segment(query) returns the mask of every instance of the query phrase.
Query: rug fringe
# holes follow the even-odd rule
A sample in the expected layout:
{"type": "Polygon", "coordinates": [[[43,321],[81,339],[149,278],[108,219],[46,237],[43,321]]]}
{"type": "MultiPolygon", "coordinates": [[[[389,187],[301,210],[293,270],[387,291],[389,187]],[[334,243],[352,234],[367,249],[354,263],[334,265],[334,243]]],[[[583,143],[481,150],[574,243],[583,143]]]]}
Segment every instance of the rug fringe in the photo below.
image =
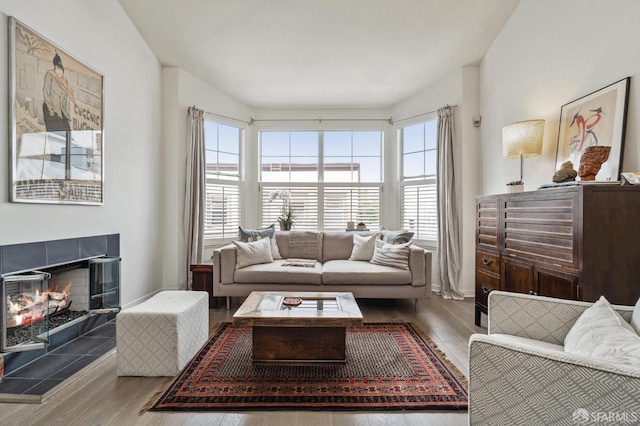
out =
{"type": "Polygon", "coordinates": [[[151,408],[159,399],[174,381],[175,377],[167,377],[163,382],[158,389],[140,409],[138,413],[139,416],[143,414],[151,408]]]}
{"type": "Polygon", "coordinates": [[[460,370],[457,367],[453,362],[448,359],[443,351],[439,349],[437,345],[421,328],[417,326],[413,323],[409,323],[412,327],[429,346],[433,351],[447,367],[465,389],[468,391],[468,381],[465,374],[460,370]]]}
{"type": "MultiPolygon", "coordinates": [[[[142,415],[152,407],[159,399],[169,387],[173,382],[177,376],[175,377],[169,377],[161,384],[159,388],[139,410],[138,415],[142,415]]],[[[221,322],[215,322],[210,324],[209,329],[209,335],[208,339],[218,330],[223,323],[221,322]]]]}

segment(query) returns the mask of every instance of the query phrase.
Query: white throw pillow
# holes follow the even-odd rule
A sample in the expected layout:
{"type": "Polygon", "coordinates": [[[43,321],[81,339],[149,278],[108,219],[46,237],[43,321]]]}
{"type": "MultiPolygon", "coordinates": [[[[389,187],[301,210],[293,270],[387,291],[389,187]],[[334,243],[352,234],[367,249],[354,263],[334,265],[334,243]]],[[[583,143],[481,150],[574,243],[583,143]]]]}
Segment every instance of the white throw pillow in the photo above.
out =
{"type": "Polygon", "coordinates": [[[353,236],[353,247],[351,257],[347,260],[356,261],[370,261],[373,256],[375,248],[376,240],[379,234],[375,234],[370,236],[362,236],[355,234],[353,236]]]}
{"type": "Polygon", "coordinates": [[[252,265],[266,263],[273,263],[273,258],[271,252],[271,238],[264,238],[257,241],[245,243],[243,242],[233,241],[233,244],[236,245],[236,252],[237,256],[236,269],[243,268],[252,265]]]}
{"type": "Polygon", "coordinates": [[[400,244],[390,244],[385,242],[380,239],[376,239],[374,253],[369,263],[392,267],[400,269],[409,270],[408,262],[411,242],[400,244]]]}
{"type": "Polygon", "coordinates": [[[630,325],[611,306],[603,295],[599,300],[582,313],[565,338],[565,352],[632,366],[640,368],[640,337],[630,325]]]}
{"type": "Polygon", "coordinates": [[[282,259],[277,244],[275,234],[275,224],[273,224],[267,228],[257,229],[248,229],[239,227],[239,232],[238,237],[240,242],[251,242],[259,240],[265,238],[271,238],[271,250],[273,259],[282,259]]]}
{"type": "Polygon", "coordinates": [[[640,298],[639,298],[635,306],[632,314],[631,323],[632,326],[639,335],[640,335],[640,298]]]}

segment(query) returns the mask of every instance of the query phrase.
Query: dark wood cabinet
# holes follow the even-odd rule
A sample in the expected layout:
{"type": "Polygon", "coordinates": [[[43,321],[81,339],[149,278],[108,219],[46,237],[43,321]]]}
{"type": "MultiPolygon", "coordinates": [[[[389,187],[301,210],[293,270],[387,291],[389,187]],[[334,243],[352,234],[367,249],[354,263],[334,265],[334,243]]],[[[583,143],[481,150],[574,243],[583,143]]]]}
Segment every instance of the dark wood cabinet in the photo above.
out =
{"type": "Polygon", "coordinates": [[[213,296],[213,261],[210,260],[201,264],[193,264],[189,266],[192,273],[192,290],[201,291],[207,291],[209,294],[209,308],[218,308],[218,298],[213,296]]]}
{"type": "Polygon", "coordinates": [[[613,304],[634,305],[640,296],[640,285],[636,283],[640,272],[640,240],[637,236],[640,225],[637,214],[640,210],[640,187],[609,184],[585,184],[527,192],[476,197],[476,324],[480,325],[480,315],[487,312],[488,293],[495,289],[575,300],[596,301],[602,294],[613,304]]]}

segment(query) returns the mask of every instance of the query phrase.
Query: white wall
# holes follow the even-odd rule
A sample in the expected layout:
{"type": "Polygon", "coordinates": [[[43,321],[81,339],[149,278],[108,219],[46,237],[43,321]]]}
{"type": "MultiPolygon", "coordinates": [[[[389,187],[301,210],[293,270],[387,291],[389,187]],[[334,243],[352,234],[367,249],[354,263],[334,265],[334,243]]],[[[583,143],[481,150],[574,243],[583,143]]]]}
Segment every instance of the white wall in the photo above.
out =
{"type": "MultiPolygon", "coordinates": [[[[162,86],[163,104],[162,109],[163,191],[161,207],[161,222],[160,233],[162,237],[162,287],[166,289],[180,288],[186,278],[186,265],[185,260],[186,246],[184,240],[183,224],[187,149],[187,115],[189,106],[194,106],[209,113],[213,113],[248,121],[251,115],[251,110],[237,101],[184,70],[176,68],[164,68],[162,72],[163,82],[162,86]]],[[[229,121],[229,123],[240,127],[244,126],[242,122],[229,121]]],[[[211,257],[211,251],[205,251],[203,258],[211,257]]],[[[223,118],[217,117],[220,121],[225,122],[223,118]]]]}
{"type": "Polygon", "coordinates": [[[67,0],[61,3],[42,0],[3,0],[0,6],[0,100],[0,117],[2,140],[0,154],[0,245],[115,233],[120,233],[122,264],[122,301],[125,306],[159,289],[161,259],[159,255],[158,213],[160,189],[160,111],[161,67],[117,2],[113,0],[88,3],[82,0],[67,0]],[[103,206],[57,205],[9,203],[8,114],[8,47],[8,16],[12,16],[104,75],[105,190],[103,206]]]}
{"type": "Polygon", "coordinates": [[[483,184],[482,194],[504,193],[506,182],[519,178],[519,161],[502,159],[501,134],[502,127],[516,121],[537,118],[546,119],[543,152],[542,156],[524,159],[524,172],[525,190],[534,190],[541,184],[550,183],[554,172],[559,120],[561,106],[628,76],[632,76],[626,135],[621,172],[640,170],[640,156],[637,125],[640,115],[638,107],[640,62],[637,25],[640,20],[640,2],[636,0],[618,0],[611,2],[596,0],[523,0],[481,63],[482,157],[483,184]]]}

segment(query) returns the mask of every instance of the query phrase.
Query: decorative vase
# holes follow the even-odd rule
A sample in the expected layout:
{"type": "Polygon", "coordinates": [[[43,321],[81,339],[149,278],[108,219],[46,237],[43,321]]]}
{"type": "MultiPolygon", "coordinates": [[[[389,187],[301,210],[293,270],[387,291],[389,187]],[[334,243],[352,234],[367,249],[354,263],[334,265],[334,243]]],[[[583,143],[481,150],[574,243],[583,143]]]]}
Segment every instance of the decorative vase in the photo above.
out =
{"type": "Polygon", "coordinates": [[[279,222],[280,230],[283,231],[287,231],[291,230],[292,226],[292,222],[281,220],[279,222]]]}

